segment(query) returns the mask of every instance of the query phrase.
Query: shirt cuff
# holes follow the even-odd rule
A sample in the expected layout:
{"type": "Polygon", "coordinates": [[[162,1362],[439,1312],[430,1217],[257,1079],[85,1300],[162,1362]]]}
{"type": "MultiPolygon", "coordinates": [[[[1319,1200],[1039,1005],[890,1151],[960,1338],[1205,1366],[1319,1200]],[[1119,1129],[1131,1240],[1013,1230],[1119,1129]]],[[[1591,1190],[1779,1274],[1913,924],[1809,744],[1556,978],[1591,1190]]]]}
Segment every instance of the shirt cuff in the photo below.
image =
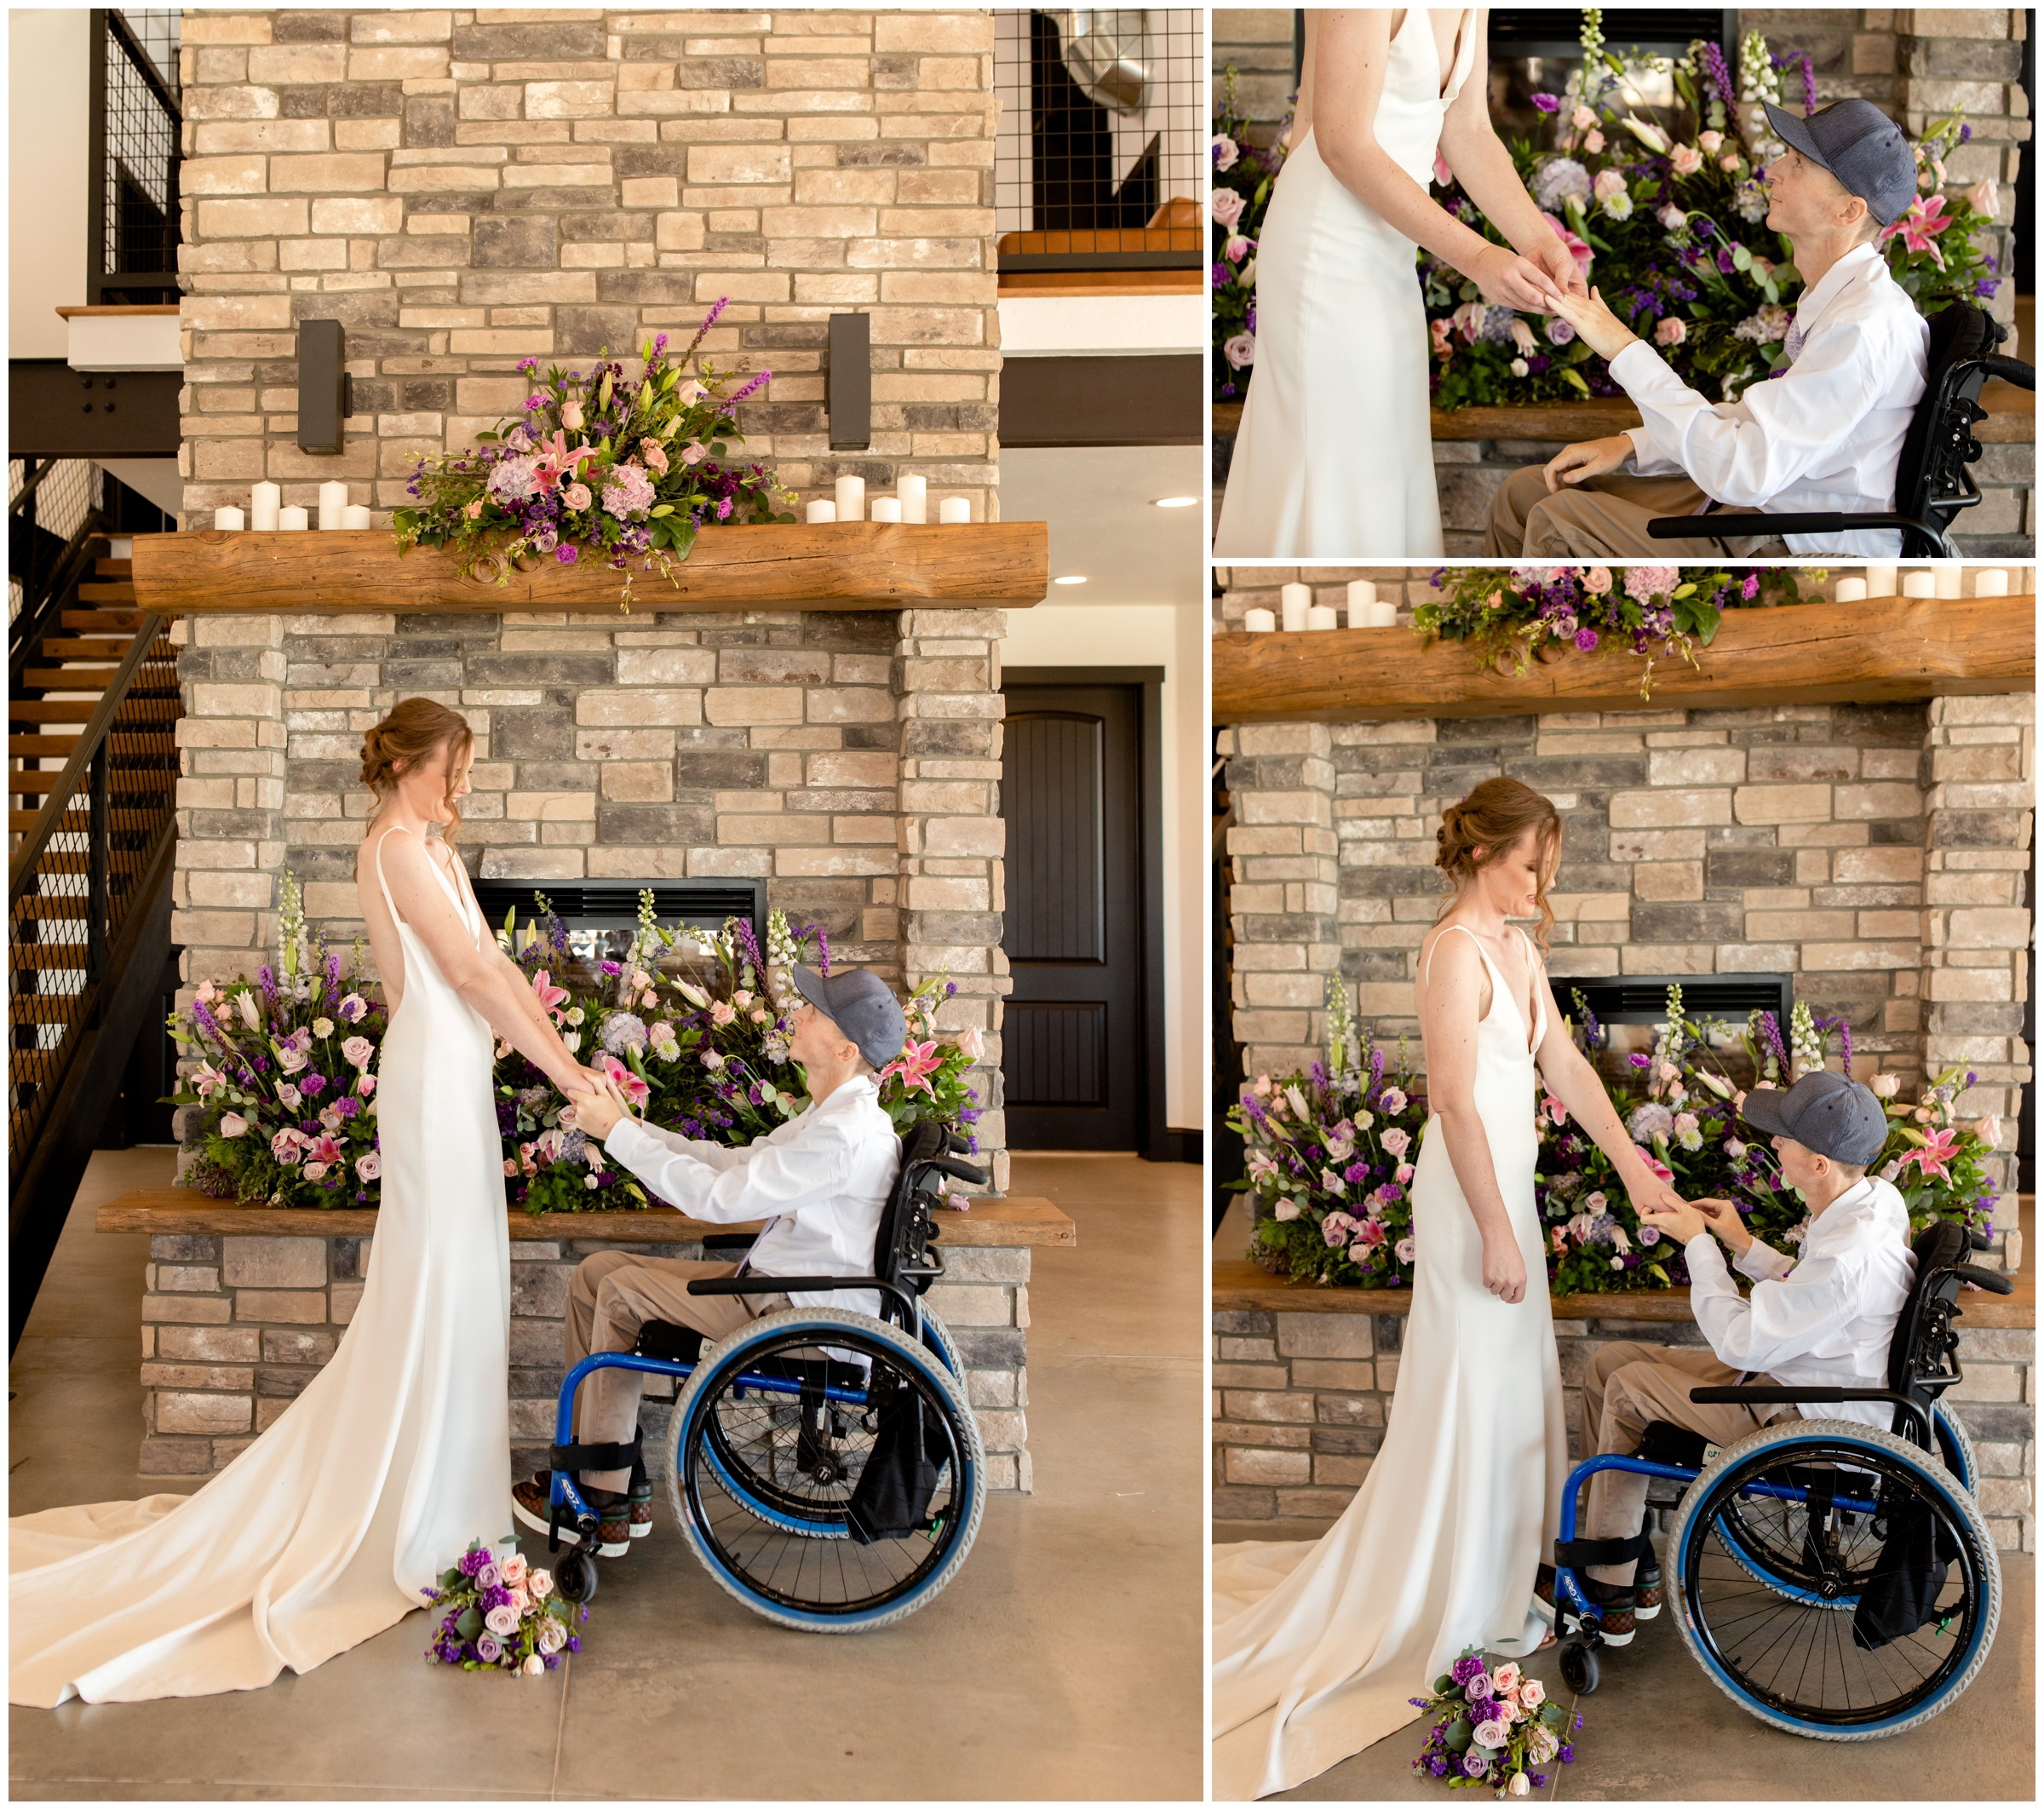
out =
{"type": "Polygon", "coordinates": [[[1710,1260],[1702,1267],[1714,1273],[1718,1278],[1729,1281],[1729,1277],[1724,1267],[1722,1255],[1714,1236],[1707,1231],[1694,1236],[1685,1243],[1684,1254],[1693,1279],[1697,1277],[1700,1258],[1706,1256],[1710,1260]]]}

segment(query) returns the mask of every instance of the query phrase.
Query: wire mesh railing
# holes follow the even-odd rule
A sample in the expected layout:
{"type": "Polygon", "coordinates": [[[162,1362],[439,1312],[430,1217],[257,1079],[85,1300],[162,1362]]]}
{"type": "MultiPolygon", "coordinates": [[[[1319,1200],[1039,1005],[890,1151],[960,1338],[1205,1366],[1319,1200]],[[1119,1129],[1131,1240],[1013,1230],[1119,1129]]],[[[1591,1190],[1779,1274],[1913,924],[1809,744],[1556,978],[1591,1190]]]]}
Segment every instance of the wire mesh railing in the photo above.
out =
{"type": "Polygon", "coordinates": [[[1205,55],[1204,14],[1197,9],[996,11],[995,87],[1002,106],[996,141],[995,208],[1002,271],[1199,267],[1205,257],[1201,211],[1208,139],[1202,112],[1205,55]]]}
{"type": "Polygon", "coordinates": [[[161,865],[174,832],[179,759],[175,738],[181,710],[176,659],[166,618],[146,618],[91,719],[58,769],[48,764],[60,756],[35,747],[41,737],[10,738],[10,830],[20,838],[10,858],[8,1095],[10,1182],[21,1175],[85,1030],[94,1023],[100,990],[109,979],[108,961],[135,908],[161,881],[161,865]]]}
{"type": "Polygon", "coordinates": [[[158,303],[176,301],[181,110],[175,79],[178,14],[164,13],[127,14],[109,9],[92,12],[90,182],[95,256],[88,296],[92,303],[158,303]]]}
{"type": "Polygon", "coordinates": [[[9,477],[9,543],[10,683],[15,682],[29,646],[45,629],[51,611],[73,586],[89,562],[91,537],[104,526],[104,476],[99,466],[87,460],[27,459],[10,460],[9,477]]]}

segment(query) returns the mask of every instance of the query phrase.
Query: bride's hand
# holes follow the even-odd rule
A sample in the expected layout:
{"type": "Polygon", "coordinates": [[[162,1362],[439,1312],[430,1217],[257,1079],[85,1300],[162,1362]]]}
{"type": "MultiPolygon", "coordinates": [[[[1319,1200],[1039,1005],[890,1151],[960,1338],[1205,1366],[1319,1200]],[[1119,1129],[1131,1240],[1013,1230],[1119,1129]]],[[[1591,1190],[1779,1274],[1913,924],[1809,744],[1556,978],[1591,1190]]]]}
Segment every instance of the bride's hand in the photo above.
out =
{"type": "Polygon", "coordinates": [[[1536,249],[1532,259],[1545,274],[1553,288],[1565,293],[1578,296],[1588,296],[1588,284],[1581,265],[1572,253],[1559,237],[1550,232],[1545,243],[1536,249]]]}
{"type": "Polygon", "coordinates": [[[1527,1279],[1524,1258],[1515,1239],[1484,1240],[1482,1254],[1482,1276],[1484,1288],[1508,1304],[1516,1304],[1525,1299],[1527,1279]]]}
{"type": "Polygon", "coordinates": [[[1475,283],[1485,302],[1525,312],[1547,312],[1551,282],[1531,260],[1503,246],[1489,244],[1465,273],[1475,283]]]}

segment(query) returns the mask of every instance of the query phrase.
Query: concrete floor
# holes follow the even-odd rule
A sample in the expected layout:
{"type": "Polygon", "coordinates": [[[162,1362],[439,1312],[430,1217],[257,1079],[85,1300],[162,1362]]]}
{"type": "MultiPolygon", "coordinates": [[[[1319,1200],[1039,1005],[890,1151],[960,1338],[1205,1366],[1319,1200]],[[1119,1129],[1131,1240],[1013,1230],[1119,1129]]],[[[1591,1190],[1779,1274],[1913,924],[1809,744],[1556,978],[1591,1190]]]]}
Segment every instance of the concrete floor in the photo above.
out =
{"type": "MultiPolygon", "coordinates": [[[[2001,1554],[2005,1602],[1995,1643],[1983,1669],[1961,1699],[1923,1727],[1893,1738],[1852,1742],[1817,1741],[1780,1732],[1746,1714],[1715,1687],[1690,1657],[1668,1612],[1643,1627],[1630,1646],[1603,1654],[1599,1690],[1572,1704],[1584,1717],[1570,1765],[1553,1767],[1547,1797],[1558,1801],[2034,1801],[2035,1794],[2034,1657],[2035,1559],[2027,1554],[2001,1554]]],[[[1415,1775],[1410,1767],[1424,1745],[1428,1721],[1422,1717],[1282,1797],[1308,1801],[1439,1800],[1443,1782],[1415,1775]]],[[[1326,1522],[1215,1523],[1215,1541],[1318,1538],[1326,1522]]],[[[1571,1701],[1552,1646],[1525,1663],[1556,1701],[1571,1701]]]]}
{"type": "MultiPolygon", "coordinates": [[[[263,1691],[146,1704],[10,1709],[10,1796],[16,1799],[1186,1799],[1201,1796],[1206,1228],[1199,1169],[1119,1158],[1017,1157],[1013,1191],[1051,1197],[1079,1223],[1078,1249],[1036,1252],[1031,1296],[1030,1427],[1036,1493],[993,1497],[967,1566],[936,1603],[898,1628],[830,1640],[779,1630],[740,1608],[690,1559],[659,1506],[656,1534],[607,1571],[577,1658],[543,1681],[487,1677],[425,1666],[422,1615],[300,1677],[287,1673],[263,1691]]],[[[95,1157],[11,1370],[10,1512],[145,1494],[166,1486],[134,1471],[141,1428],[136,1336],[146,1239],[91,1233],[92,1209],[123,1192],[168,1180],[172,1153],[159,1148],[95,1157]]]]}

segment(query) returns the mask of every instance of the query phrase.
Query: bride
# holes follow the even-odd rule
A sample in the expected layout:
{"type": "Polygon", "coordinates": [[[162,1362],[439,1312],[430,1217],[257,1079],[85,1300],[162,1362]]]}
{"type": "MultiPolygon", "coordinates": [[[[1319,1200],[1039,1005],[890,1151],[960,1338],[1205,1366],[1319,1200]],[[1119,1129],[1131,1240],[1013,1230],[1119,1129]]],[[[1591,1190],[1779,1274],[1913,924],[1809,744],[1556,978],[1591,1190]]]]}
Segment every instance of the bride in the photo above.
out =
{"type": "Polygon", "coordinates": [[[1542,942],[1554,919],[1545,896],[1559,859],[1560,823],[1553,804],[1515,779],[1490,779],[1444,813],[1437,856],[1455,891],[1421,949],[1415,1000],[1424,1039],[1430,1114],[1410,1189],[1416,1260],[1410,1318],[1384,1439],[1361,1489],[1340,1520],[1318,1543],[1254,1543],[1215,1548],[1213,1571],[1214,1796],[1240,1801],[1291,1789],[1413,1720],[1410,1702],[1473,1644],[1522,1658],[1542,1644],[1546,1625],[1534,1606],[1536,1568],[1555,1538],[1568,1461],[1562,1390],[1548,1303],[1544,1236],[1534,1201],[1538,1077],[1610,1159],[1636,1206],[1658,1206],[1666,1195],[1562,1021],[1533,940],[1508,920],[1537,916],[1542,942]]]}
{"type": "Polygon", "coordinates": [[[1523,187],[1490,121],[1483,10],[1308,10],[1301,79],[1290,144],[1256,247],[1257,357],[1214,541],[1216,558],[1432,559],[1444,551],[1430,438],[1427,325],[1415,264],[1415,244],[1461,271],[1489,304],[1541,312],[1547,284],[1582,294],[1586,285],[1571,254],[1523,187]],[[1494,244],[1438,206],[1426,192],[1437,153],[1517,251],[1494,244]]]}
{"type": "Polygon", "coordinates": [[[301,1674],[397,1623],[475,1537],[495,1542],[512,1533],[508,1405],[508,1246],[501,1151],[491,1089],[493,1032],[527,1055],[561,1089],[585,1097],[605,1081],[578,1066],[541,1011],[522,974],[494,945],[452,846],[474,750],[470,729],[453,710],[419,697],[402,702],[365,738],[362,776],[378,801],[356,861],[359,899],[392,1014],[377,1066],[382,1204],[361,1301],[333,1358],[264,1434],[197,1492],[54,1509],[9,1520],[9,1701],[38,1706],[199,1695],[267,1686],[285,1665],[301,1674]]]}

